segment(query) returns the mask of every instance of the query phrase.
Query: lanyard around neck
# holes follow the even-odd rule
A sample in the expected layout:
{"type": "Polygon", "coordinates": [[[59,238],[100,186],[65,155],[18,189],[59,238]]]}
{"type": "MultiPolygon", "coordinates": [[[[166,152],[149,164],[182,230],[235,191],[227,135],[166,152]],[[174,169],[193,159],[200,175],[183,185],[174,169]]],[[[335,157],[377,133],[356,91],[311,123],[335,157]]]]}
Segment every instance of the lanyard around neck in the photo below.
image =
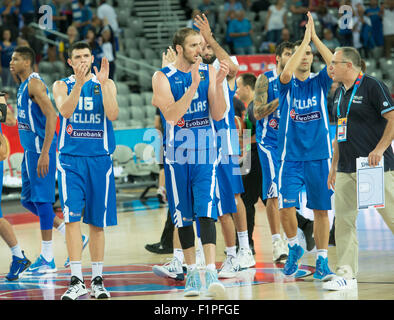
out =
{"type": "MultiPolygon", "coordinates": [[[[361,71],[357,78],[353,88],[353,90],[348,104],[346,116],[347,119],[350,109],[351,105],[353,101],[354,96],[356,92],[360,85],[362,79],[364,75],[361,71]]],[[[338,100],[337,109],[337,117],[340,118],[340,104],[342,97],[342,89],[338,100]]]]}

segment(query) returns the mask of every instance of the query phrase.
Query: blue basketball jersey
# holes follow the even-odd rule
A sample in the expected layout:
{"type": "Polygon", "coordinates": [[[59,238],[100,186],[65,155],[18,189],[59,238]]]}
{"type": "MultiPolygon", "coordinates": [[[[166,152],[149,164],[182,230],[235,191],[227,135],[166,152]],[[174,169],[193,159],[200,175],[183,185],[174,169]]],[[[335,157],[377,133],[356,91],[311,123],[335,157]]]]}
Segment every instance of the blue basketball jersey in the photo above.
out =
{"type": "MultiPolygon", "coordinates": [[[[78,104],[70,118],[66,119],[59,114],[60,122],[60,126],[58,144],[58,149],[60,153],[76,156],[96,156],[112,154],[115,148],[115,138],[112,123],[106,116],[104,110],[103,100],[100,83],[94,74],[93,77],[83,85],[78,104]]],[[[75,84],[75,78],[72,74],[69,78],[60,79],[66,83],[69,95],[75,84]]]]}
{"type": "MultiPolygon", "coordinates": [[[[166,148],[173,148],[175,149],[179,147],[184,149],[197,150],[209,149],[215,146],[215,139],[213,123],[210,113],[208,99],[209,77],[209,69],[207,64],[200,64],[199,70],[201,78],[199,86],[187,111],[174,127],[166,121],[161,112],[160,113],[164,125],[163,143],[166,148]]],[[[175,101],[179,101],[191,85],[192,81],[191,72],[185,73],[177,69],[171,64],[159,70],[165,74],[169,81],[172,93],[175,101]]]]}
{"type": "Polygon", "coordinates": [[[279,98],[280,120],[278,142],[278,149],[281,160],[296,161],[305,161],[327,159],[332,157],[331,142],[329,132],[329,122],[327,108],[327,94],[332,83],[332,79],[327,75],[327,67],[316,74],[312,73],[305,81],[300,81],[294,76],[288,84],[283,84],[278,80],[279,94],[279,98]]]}
{"type": "MultiPolygon", "coordinates": [[[[42,147],[45,137],[46,118],[38,104],[33,101],[30,97],[28,89],[28,85],[31,79],[34,78],[41,80],[45,84],[47,95],[48,93],[48,88],[38,73],[32,73],[19,87],[17,94],[18,126],[19,135],[21,144],[25,151],[32,151],[37,153],[41,153],[42,147]]],[[[56,132],[50,149],[55,151],[56,145],[56,132]]]]}
{"type": "MultiPolygon", "coordinates": [[[[278,141],[279,118],[280,116],[279,107],[275,111],[262,119],[256,122],[256,142],[265,145],[276,146],[278,141]]],[[[278,76],[275,69],[270,71],[265,72],[264,74],[267,78],[269,82],[267,103],[271,102],[279,97],[278,76]]]]}

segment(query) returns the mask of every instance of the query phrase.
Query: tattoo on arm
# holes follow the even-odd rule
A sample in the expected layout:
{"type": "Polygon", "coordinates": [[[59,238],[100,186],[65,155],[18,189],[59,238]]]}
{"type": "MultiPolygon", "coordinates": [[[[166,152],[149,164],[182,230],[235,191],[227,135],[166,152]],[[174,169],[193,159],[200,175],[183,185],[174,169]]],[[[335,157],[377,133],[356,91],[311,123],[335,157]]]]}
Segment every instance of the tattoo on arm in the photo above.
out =
{"type": "Polygon", "coordinates": [[[278,106],[278,99],[276,99],[267,104],[269,83],[268,78],[264,75],[260,75],[256,82],[255,88],[254,107],[254,114],[257,120],[259,120],[270,114],[275,111],[278,106]]]}

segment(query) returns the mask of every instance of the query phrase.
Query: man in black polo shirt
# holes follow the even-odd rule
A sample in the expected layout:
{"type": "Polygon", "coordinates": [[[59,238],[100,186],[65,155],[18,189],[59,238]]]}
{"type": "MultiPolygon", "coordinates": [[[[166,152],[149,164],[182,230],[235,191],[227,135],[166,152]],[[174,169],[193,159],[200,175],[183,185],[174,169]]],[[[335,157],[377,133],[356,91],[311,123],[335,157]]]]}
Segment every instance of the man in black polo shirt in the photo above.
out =
{"type": "Polygon", "coordinates": [[[334,143],[334,152],[332,164],[328,179],[328,186],[335,190],[335,231],[337,261],[337,269],[336,274],[343,277],[324,283],[323,288],[333,290],[339,290],[358,287],[356,277],[358,270],[358,245],[356,228],[357,208],[357,201],[356,158],[361,157],[368,157],[370,166],[377,166],[384,155],[385,208],[378,210],[388,227],[394,234],[394,157],[392,145],[394,137],[394,106],[389,90],[382,82],[361,72],[361,59],[357,50],[351,47],[336,48],[329,70],[334,81],[343,83],[336,91],[334,97],[334,110],[336,110],[337,126],[337,134],[334,143]]]}

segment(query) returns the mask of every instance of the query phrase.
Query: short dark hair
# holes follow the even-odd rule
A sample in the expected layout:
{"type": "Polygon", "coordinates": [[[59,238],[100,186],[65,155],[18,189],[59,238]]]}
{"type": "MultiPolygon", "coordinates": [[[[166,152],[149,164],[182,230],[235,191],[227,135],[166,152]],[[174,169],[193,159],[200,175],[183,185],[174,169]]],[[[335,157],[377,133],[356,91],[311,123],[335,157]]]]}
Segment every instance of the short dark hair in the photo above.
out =
{"type": "Polygon", "coordinates": [[[20,46],[15,48],[14,52],[19,54],[25,60],[29,60],[30,62],[30,63],[31,68],[34,64],[36,60],[36,56],[34,50],[31,48],[27,46],[20,46]]]}
{"type": "Polygon", "coordinates": [[[285,41],[281,43],[276,47],[276,51],[275,54],[280,57],[285,49],[294,49],[294,44],[290,42],[286,41],[285,41]]]}
{"type": "Polygon", "coordinates": [[[254,74],[250,73],[242,73],[240,76],[243,82],[243,85],[251,87],[252,91],[253,89],[254,91],[255,85],[257,78],[254,74]]]}
{"type": "Polygon", "coordinates": [[[192,34],[193,35],[199,35],[199,33],[197,30],[190,28],[181,28],[174,34],[173,39],[173,44],[172,48],[176,51],[176,45],[181,45],[183,49],[186,37],[192,34]]]}
{"type": "Polygon", "coordinates": [[[72,52],[75,50],[85,49],[85,48],[89,49],[90,53],[92,53],[92,51],[91,47],[88,42],[84,41],[79,41],[72,43],[68,50],[68,55],[71,60],[72,54],[72,52]]]}

